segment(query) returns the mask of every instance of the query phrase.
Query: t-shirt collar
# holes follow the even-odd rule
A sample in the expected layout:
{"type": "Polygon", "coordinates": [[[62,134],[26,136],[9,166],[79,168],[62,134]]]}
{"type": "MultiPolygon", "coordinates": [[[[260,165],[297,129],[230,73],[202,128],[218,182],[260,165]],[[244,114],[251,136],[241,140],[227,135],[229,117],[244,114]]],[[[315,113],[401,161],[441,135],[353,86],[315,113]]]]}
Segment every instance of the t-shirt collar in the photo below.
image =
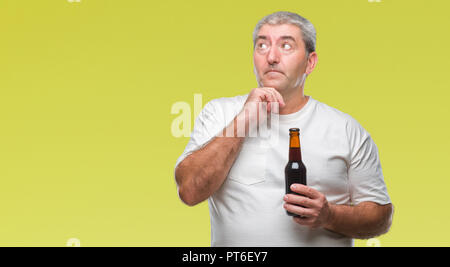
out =
{"type": "Polygon", "coordinates": [[[309,96],[307,102],[299,111],[289,114],[281,115],[280,113],[279,117],[279,121],[282,122],[289,122],[300,119],[300,118],[304,116],[304,114],[308,112],[308,110],[310,110],[313,105],[315,101],[311,96],[309,96]]]}

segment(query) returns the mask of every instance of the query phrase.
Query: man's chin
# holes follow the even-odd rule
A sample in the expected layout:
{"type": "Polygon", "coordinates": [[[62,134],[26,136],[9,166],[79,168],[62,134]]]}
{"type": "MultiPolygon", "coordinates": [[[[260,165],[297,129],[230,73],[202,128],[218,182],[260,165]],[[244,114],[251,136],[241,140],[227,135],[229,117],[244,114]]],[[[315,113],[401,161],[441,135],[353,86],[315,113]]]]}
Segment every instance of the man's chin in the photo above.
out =
{"type": "Polygon", "coordinates": [[[284,91],[282,90],[286,87],[284,85],[279,83],[273,82],[267,81],[269,82],[263,82],[263,87],[270,87],[276,89],[278,91],[284,91]]]}

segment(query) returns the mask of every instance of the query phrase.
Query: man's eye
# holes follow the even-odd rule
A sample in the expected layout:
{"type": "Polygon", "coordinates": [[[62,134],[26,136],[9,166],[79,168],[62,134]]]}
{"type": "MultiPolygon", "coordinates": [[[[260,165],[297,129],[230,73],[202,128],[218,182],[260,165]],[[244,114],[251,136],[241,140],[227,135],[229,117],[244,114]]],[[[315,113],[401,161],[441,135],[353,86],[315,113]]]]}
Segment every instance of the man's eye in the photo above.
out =
{"type": "Polygon", "coordinates": [[[260,49],[267,49],[267,44],[264,43],[260,43],[259,46],[260,49]]]}
{"type": "Polygon", "coordinates": [[[282,45],[283,49],[287,49],[287,50],[292,48],[293,47],[289,44],[286,43],[282,45]]]}

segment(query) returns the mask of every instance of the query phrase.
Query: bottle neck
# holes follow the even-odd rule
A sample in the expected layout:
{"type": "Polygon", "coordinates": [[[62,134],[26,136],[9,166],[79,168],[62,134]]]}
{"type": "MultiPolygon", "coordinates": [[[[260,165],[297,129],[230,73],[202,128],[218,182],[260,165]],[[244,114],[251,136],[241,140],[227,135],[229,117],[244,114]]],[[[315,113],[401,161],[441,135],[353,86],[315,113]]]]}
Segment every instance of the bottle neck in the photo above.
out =
{"type": "Polygon", "coordinates": [[[298,162],[302,161],[300,145],[299,134],[297,133],[291,133],[290,136],[290,140],[289,157],[289,161],[298,161],[298,162]]]}

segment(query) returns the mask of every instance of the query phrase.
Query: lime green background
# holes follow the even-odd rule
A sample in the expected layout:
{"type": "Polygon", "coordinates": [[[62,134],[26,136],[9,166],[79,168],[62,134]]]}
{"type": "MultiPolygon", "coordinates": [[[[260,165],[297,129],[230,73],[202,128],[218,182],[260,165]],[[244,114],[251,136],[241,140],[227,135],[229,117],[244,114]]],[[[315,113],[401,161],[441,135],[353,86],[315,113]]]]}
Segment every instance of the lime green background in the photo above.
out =
{"type": "MultiPolygon", "coordinates": [[[[63,0],[0,0],[0,246],[65,246],[68,238],[78,238],[83,246],[210,246],[210,226],[207,202],[188,208],[178,199],[173,174],[174,165],[189,138],[173,138],[170,125],[178,115],[169,112],[176,101],[186,101],[193,107],[193,94],[202,93],[204,103],[214,98],[247,93],[256,86],[253,70],[251,33],[257,21],[265,15],[282,9],[297,12],[312,21],[317,30],[318,66],[306,83],[305,93],[356,118],[372,135],[379,149],[385,178],[395,209],[394,223],[389,233],[379,238],[382,246],[450,245],[449,180],[449,95],[449,1],[423,1],[389,0],[374,4],[366,0],[310,1],[204,1],[82,0],[78,4],[63,0]]],[[[356,241],[356,245],[365,247],[366,241],[356,241]]]]}

